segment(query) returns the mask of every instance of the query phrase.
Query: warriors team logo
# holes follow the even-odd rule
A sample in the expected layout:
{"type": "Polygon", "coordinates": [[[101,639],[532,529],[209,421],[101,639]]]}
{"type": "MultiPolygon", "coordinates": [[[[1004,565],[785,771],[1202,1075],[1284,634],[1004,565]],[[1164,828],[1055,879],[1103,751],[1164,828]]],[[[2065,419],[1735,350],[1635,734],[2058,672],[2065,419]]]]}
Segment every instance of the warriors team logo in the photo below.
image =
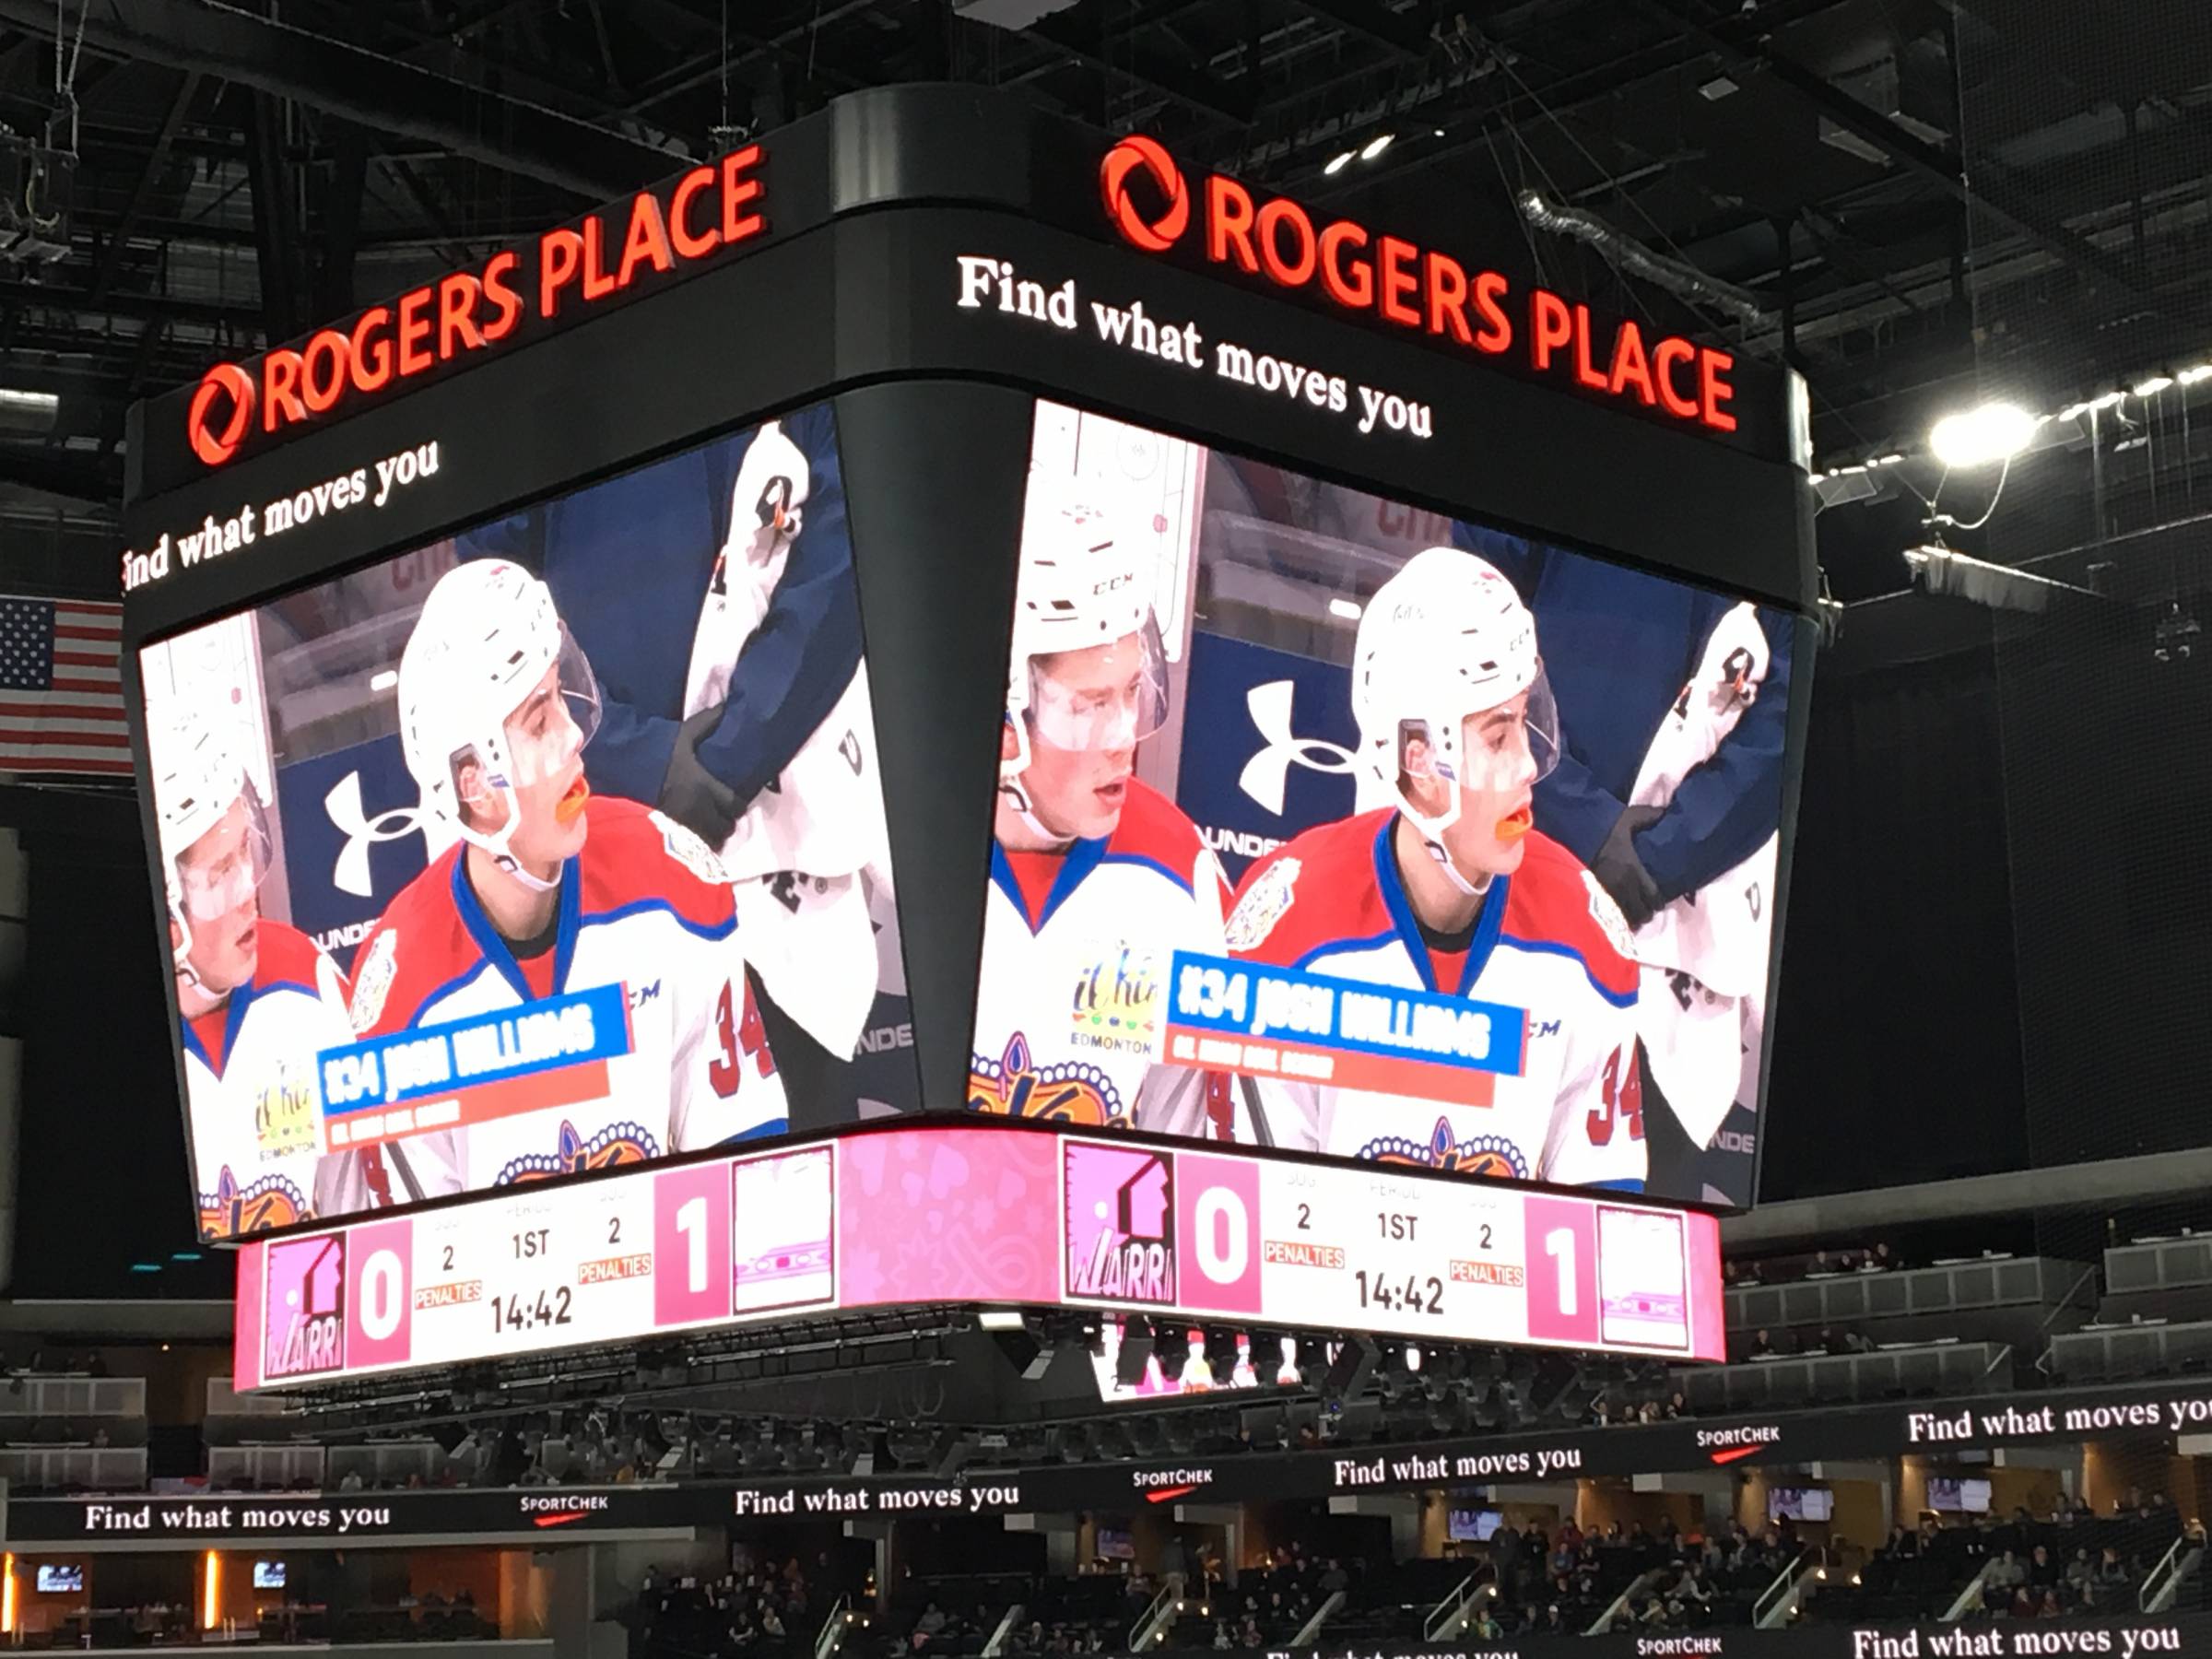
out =
{"type": "Polygon", "coordinates": [[[273,1242],[267,1250],[264,1342],[265,1376],[271,1381],[338,1370],[344,1363],[345,1250],[343,1234],[273,1242]]]}
{"type": "Polygon", "coordinates": [[[1123,943],[1112,947],[1080,970],[1071,997],[1072,1040],[1077,1047],[1140,1054],[1159,1052],[1159,1009],[1161,987],[1154,954],[1123,943]]]}
{"type": "Polygon", "coordinates": [[[1530,1173],[1525,1157],[1515,1144],[1503,1136],[1487,1135],[1457,1139],[1449,1120],[1440,1116],[1426,1145],[1402,1136],[1381,1136],[1368,1142],[1354,1155],[1360,1159],[1500,1180],[1527,1180],[1530,1173]]]}
{"type": "Polygon", "coordinates": [[[1053,1122],[1080,1127],[1128,1127],[1129,1116],[1115,1087],[1104,1070],[1081,1061],[1038,1065],[1025,1035],[1017,1031],[997,1061],[971,1055],[969,1110],[1053,1122]]]}
{"type": "Polygon", "coordinates": [[[307,1200],[294,1182],[277,1174],[261,1177],[241,1190],[227,1164],[220,1169],[214,1194],[200,1194],[198,1204],[200,1234],[206,1240],[235,1238],[291,1225],[308,1218],[307,1200]]]}
{"type": "Polygon", "coordinates": [[[641,1125],[628,1122],[614,1124],[584,1140],[571,1123],[564,1118],[559,1126],[555,1151],[549,1154],[528,1154],[510,1161],[496,1178],[493,1184],[502,1186],[652,1160],[662,1156],[656,1140],[641,1125]]]}
{"type": "Polygon", "coordinates": [[[1169,1305],[1176,1299],[1173,1171],[1170,1155],[1140,1147],[1065,1143],[1063,1168],[1067,1295],[1109,1300],[1169,1305]]]}

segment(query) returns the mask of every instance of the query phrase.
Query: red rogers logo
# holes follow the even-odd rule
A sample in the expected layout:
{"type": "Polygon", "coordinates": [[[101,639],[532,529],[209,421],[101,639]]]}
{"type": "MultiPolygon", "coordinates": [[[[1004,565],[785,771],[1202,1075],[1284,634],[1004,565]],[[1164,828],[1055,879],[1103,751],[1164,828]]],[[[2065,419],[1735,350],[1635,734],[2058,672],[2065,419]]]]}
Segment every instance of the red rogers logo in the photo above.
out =
{"type": "Polygon", "coordinates": [[[1171,155],[1156,141],[1140,134],[1123,137],[1103,157],[1100,167],[1100,185],[1106,210],[1125,240],[1143,251],[1159,253],[1172,246],[1187,229],[1190,214],[1190,195],[1187,184],[1171,155]],[[1147,220],[1129,196],[1128,175],[1141,166],[1167,199],[1166,208],[1157,220],[1147,220]]]}

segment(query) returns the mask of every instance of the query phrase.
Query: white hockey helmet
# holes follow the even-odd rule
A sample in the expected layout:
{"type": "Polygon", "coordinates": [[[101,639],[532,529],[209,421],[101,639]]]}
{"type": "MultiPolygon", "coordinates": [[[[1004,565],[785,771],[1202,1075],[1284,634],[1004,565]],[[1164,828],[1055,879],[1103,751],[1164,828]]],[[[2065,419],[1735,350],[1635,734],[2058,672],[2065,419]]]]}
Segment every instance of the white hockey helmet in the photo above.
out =
{"type": "Polygon", "coordinates": [[[442,576],[427,599],[401,655],[397,688],[402,750],[425,810],[453,826],[463,838],[490,853],[502,869],[528,887],[547,891],[558,885],[524,870],[510,848],[519,817],[514,791],[571,759],[596,730],[601,713],[598,687],[585,656],[558,616],[547,586],[518,565],[498,559],[461,563],[442,576]],[[563,732],[545,753],[518,745],[507,731],[507,721],[554,667],[559,698],[576,734],[571,744],[563,732]],[[497,795],[505,808],[496,830],[486,830],[466,821],[457,777],[465,762],[478,767],[483,786],[497,795]]]}
{"type": "Polygon", "coordinates": [[[173,953],[176,971],[199,982],[188,960],[194,943],[194,920],[211,921],[234,911],[265,878],[271,865],[271,842],[265,812],[239,753],[217,724],[197,712],[180,706],[148,712],[159,846],[169,912],[179,935],[173,953]],[[187,861],[186,855],[243,803],[245,828],[236,845],[209,859],[187,861]]]}
{"type": "Polygon", "coordinates": [[[1478,782],[1477,761],[1461,751],[1464,721],[1527,692],[1524,732],[1538,780],[1554,770],[1561,749],[1557,711],[1538,652],[1533,616],[1507,579],[1484,559],[1460,548],[1436,546],[1416,554],[1377,590],[1361,615],[1355,643],[1351,700],[1359,735],[1359,764],[1414,823],[1442,868],[1467,891],[1478,890],[1453,866],[1441,839],[1459,816],[1459,786],[1478,782]],[[1428,744],[1436,774],[1452,785],[1441,813],[1428,814],[1407,796],[1401,781],[1406,742],[1415,736],[1428,744]]]}
{"type": "Polygon", "coordinates": [[[1059,748],[1080,750],[1124,748],[1159,730],[1166,715],[1166,663],[1152,604],[1153,555],[1112,510],[1098,504],[1100,487],[1059,475],[1031,472],[1025,501],[1008,677],[1006,720],[1014,734],[1016,753],[1001,764],[1002,783],[1025,812],[1030,806],[1017,780],[1031,762],[1031,728],[1059,748]],[[1140,643],[1135,684],[1129,693],[1078,706],[1039,664],[1040,659],[1133,638],[1140,643]]]}

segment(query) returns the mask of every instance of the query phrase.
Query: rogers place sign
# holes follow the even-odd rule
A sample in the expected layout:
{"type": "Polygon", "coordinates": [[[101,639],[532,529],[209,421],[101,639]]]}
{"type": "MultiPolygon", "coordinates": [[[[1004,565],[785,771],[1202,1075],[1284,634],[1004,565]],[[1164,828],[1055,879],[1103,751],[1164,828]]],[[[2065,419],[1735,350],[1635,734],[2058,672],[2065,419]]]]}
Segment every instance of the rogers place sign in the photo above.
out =
{"type": "Polygon", "coordinates": [[[1570,380],[1582,390],[1720,432],[1735,431],[1733,354],[1675,335],[1647,336],[1635,321],[1594,322],[1589,308],[1538,287],[1516,297],[1506,276],[1494,270],[1470,269],[1453,256],[1340,218],[1320,226],[1302,206],[1285,196],[1260,197],[1236,179],[1209,173],[1194,191],[1174,159],[1155,139],[1134,134],[1114,144],[1101,159],[1099,176],[1103,209],[1115,232],[1133,248],[1156,255],[1179,248],[1196,221],[1202,257],[1333,305],[1493,359],[1513,353],[1536,374],[1570,380]]]}
{"type": "Polygon", "coordinates": [[[186,408],[186,441],[195,456],[209,468],[228,463],[254,432],[271,435],[314,420],[467,355],[500,346],[531,317],[551,324],[629,289],[646,273],[667,273],[759,236],[769,226],[761,212],[763,148],[756,143],[687,171],[667,187],[640,192],[627,203],[592,213],[574,225],[546,231],[528,250],[504,249],[475,268],[454,272],[362,312],[348,327],[319,329],[298,347],[273,347],[254,362],[217,364],[203,375],[186,408]]]}

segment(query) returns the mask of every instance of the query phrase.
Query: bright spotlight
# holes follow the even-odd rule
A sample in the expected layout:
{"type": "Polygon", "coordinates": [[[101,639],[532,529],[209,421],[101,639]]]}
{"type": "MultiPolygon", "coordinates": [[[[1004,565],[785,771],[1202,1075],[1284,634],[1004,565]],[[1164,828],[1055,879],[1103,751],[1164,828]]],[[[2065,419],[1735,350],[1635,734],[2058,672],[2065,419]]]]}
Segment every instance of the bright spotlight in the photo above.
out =
{"type": "Polygon", "coordinates": [[[1418,1346],[1408,1344],[1404,1350],[1404,1361],[1406,1370],[1411,1372],[1417,1372],[1421,1369],[1422,1358],[1421,1352],[1418,1346]]]}
{"type": "Polygon", "coordinates": [[[1324,175],[1334,175],[1338,172],[1353,159],[1353,152],[1346,151],[1334,156],[1323,168],[1324,175]]]}
{"type": "Polygon", "coordinates": [[[1380,157],[1393,142],[1394,135],[1386,132],[1379,134],[1369,141],[1359,151],[1359,158],[1363,160],[1371,161],[1380,157]]]}
{"type": "Polygon", "coordinates": [[[2014,404],[1992,403],[1937,420],[1930,434],[1930,450],[1948,468],[1970,469],[2008,460],[2025,450],[2041,422],[2014,404]]]}
{"type": "Polygon", "coordinates": [[[2156,373],[2137,383],[2132,389],[2133,394],[2138,398],[2147,399],[2174,384],[2174,377],[2164,373],[2156,373]]]}

